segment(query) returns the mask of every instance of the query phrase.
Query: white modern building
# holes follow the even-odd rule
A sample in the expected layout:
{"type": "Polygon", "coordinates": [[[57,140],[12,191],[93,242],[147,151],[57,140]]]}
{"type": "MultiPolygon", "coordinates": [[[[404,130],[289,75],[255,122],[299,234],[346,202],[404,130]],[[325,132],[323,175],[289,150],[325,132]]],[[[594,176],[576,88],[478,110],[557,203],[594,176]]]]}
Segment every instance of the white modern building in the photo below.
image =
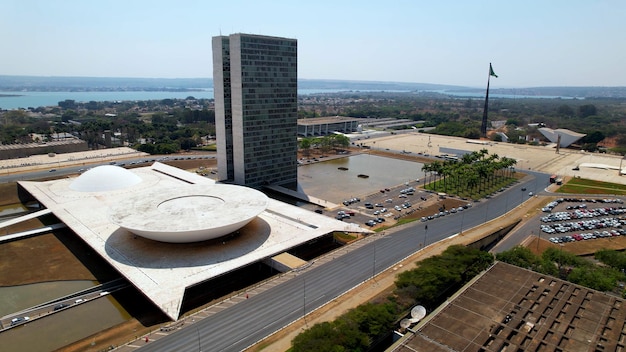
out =
{"type": "Polygon", "coordinates": [[[219,180],[252,187],[274,184],[297,184],[297,40],[293,39],[239,33],[228,36],[214,36],[212,41],[213,55],[213,70],[218,158],[218,172],[219,180]]]}
{"type": "Polygon", "coordinates": [[[247,187],[219,184],[208,178],[157,162],[148,167],[129,169],[108,165],[94,168],[78,177],[39,182],[31,181],[19,181],[22,193],[33,198],[70,228],[97,253],[173,320],[178,319],[186,289],[256,262],[269,260],[299,245],[336,231],[370,232],[354,224],[350,224],[266,197],[263,193],[247,187]]]}
{"type": "Polygon", "coordinates": [[[567,147],[574,143],[586,135],[569,130],[565,129],[552,129],[545,127],[538,129],[542,135],[548,139],[551,143],[556,143],[560,140],[559,147],[567,147]]]}

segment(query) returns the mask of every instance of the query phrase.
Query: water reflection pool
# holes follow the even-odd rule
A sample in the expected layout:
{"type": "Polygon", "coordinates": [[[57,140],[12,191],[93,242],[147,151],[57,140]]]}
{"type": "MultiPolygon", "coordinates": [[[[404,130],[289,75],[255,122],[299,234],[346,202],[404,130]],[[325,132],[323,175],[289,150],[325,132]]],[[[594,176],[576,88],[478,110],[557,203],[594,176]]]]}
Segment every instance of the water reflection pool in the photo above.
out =
{"type": "Polygon", "coordinates": [[[298,178],[299,186],[304,193],[335,203],[340,203],[347,198],[356,197],[363,197],[380,189],[389,188],[410,182],[414,185],[415,179],[424,179],[424,172],[421,171],[422,163],[408,161],[365,154],[361,154],[353,156],[325,161],[308,165],[303,165],[298,168],[298,178]],[[366,179],[357,175],[368,175],[366,179]]]}

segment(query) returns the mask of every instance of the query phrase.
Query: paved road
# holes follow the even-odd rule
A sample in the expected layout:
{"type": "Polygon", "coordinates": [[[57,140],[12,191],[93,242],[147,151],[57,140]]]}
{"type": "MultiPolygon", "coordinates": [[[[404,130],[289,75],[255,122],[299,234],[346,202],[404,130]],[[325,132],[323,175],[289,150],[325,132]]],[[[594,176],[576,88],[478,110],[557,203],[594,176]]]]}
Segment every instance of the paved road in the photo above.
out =
{"type": "Polygon", "coordinates": [[[371,278],[374,273],[378,273],[390,267],[418,250],[425,238],[428,244],[436,242],[457,233],[461,230],[476,226],[503,214],[528,198],[528,192],[538,193],[548,184],[548,175],[533,173],[532,177],[527,177],[524,182],[498,194],[488,201],[477,203],[471,208],[462,212],[426,222],[415,222],[390,231],[378,240],[356,245],[354,249],[328,262],[301,273],[292,279],[197,322],[193,325],[146,344],[140,349],[143,351],[240,351],[246,348],[335,298],[359,284],[371,278]],[[527,191],[520,191],[523,186],[527,191]]]}
{"type": "MultiPolygon", "coordinates": [[[[75,175],[93,167],[104,165],[110,165],[112,162],[100,162],[98,163],[84,163],[73,166],[65,166],[57,168],[51,168],[43,171],[39,170],[35,171],[14,173],[7,172],[11,170],[6,168],[0,176],[0,183],[4,183],[15,182],[25,180],[39,180],[49,178],[60,178],[60,176],[75,175]]],[[[149,156],[124,159],[116,162],[116,165],[125,166],[135,165],[140,166],[147,166],[156,161],[165,162],[171,160],[194,159],[214,159],[215,155],[210,154],[208,155],[192,155],[184,157],[179,157],[178,155],[160,156],[149,156]]]]}

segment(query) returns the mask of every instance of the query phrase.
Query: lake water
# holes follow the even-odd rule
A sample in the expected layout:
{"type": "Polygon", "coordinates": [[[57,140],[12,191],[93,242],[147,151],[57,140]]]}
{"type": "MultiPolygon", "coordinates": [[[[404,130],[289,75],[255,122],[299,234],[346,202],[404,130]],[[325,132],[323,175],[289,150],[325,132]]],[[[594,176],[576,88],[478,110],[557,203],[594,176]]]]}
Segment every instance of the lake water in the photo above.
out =
{"type": "Polygon", "coordinates": [[[83,280],[76,280],[74,281],[56,281],[30,284],[26,285],[0,287],[0,297],[2,297],[2,305],[0,305],[0,316],[3,316],[44,303],[48,301],[92,287],[96,285],[93,281],[83,280]]]}
{"type": "Polygon", "coordinates": [[[173,99],[184,99],[190,96],[200,99],[202,98],[209,99],[213,99],[213,89],[200,91],[186,92],[170,92],[136,91],[104,92],[4,92],[0,91],[0,109],[11,109],[46,106],[57,106],[59,101],[70,100],[74,100],[78,102],[84,102],[95,101],[99,102],[106,101],[127,101],[150,100],[173,99]],[[13,95],[11,96],[2,96],[4,95],[13,95]]]}
{"type": "Polygon", "coordinates": [[[129,319],[130,315],[109,295],[76,306],[70,309],[63,310],[42,319],[38,319],[18,327],[2,332],[0,350],[28,352],[49,351],[56,350],[78,340],[92,336],[93,351],[106,351],[108,347],[99,341],[98,332],[115,326],[129,319]]]}
{"type": "MultiPolygon", "coordinates": [[[[54,91],[55,92],[15,91],[0,91],[0,109],[8,110],[12,109],[47,106],[57,106],[59,101],[70,100],[74,100],[78,102],[85,102],[94,101],[98,102],[107,101],[128,101],[151,100],[174,99],[184,99],[190,96],[200,99],[214,99],[214,93],[212,88],[204,88],[198,91],[178,92],[152,91],[123,91],[101,92],[96,91],[82,92],[54,91]]],[[[362,90],[340,89],[298,89],[298,95],[325,93],[350,92],[409,92],[405,90],[362,90]]],[[[434,92],[445,94],[462,98],[484,99],[484,92],[454,92],[442,90],[430,90],[434,92]]],[[[498,94],[492,93],[489,98],[511,98],[515,99],[524,98],[539,98],[552,99],[556,98],[565,99],[574,99],[570,97],[544,96],[533,96],[498,94]]]]}
{"type": "MultiPolygon", "coordinates": [[[[190,96],[200,99],[214,99],[214,93],[212,88],[207,88],[200,91],[176,92],[154,91],[123,91],[101,92],[96,91],[82,92],[78,92],[56,91],[52,92],[26,91],[0,91],[0,109],[8,110],[12,109],[47,106],[57,106],[59,101],[70,100],[74,100],[78,102],[85,102],[94,101],[98,102],[107,101],[130,101],[151,100],[174,99],[184,99],[190,96]]],[[[346,89],[299,89],[297,93],[302,95],[320,93],[331,93],[347,91],[346,89]]]]}
{"type": "Polygon", "coordinates": [[[303,165],[298,168],[298,183],[304,193],[335,203],[340,203],[346,199],[354,197],[363,198],[379,189],[390,188],[409,182],[414,187],[416,179],[424,180],[424,172],[420,170],[424,164],[367,154],[360,154],[353,156],[325,161],[308,165],[303,165]],[[359,174],[370,176],[366,178],[357,177],[359,174]],[[339,167],[348,169],[340,171],[339,167]]]}

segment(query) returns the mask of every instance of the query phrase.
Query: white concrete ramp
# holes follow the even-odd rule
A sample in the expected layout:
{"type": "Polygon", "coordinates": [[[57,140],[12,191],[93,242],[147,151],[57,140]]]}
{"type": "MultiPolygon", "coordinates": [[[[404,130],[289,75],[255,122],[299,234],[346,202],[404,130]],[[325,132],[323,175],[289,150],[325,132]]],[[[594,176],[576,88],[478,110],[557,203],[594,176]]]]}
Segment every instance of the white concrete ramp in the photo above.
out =
{"type": "Polygon", "coordinates": [[[0,223],[0,229],[14,225],[25,221],[45,215],[52,213],[52,210],[48,209],[44,209],[39,211],[38,211],[13,219],[0,223]]]}

